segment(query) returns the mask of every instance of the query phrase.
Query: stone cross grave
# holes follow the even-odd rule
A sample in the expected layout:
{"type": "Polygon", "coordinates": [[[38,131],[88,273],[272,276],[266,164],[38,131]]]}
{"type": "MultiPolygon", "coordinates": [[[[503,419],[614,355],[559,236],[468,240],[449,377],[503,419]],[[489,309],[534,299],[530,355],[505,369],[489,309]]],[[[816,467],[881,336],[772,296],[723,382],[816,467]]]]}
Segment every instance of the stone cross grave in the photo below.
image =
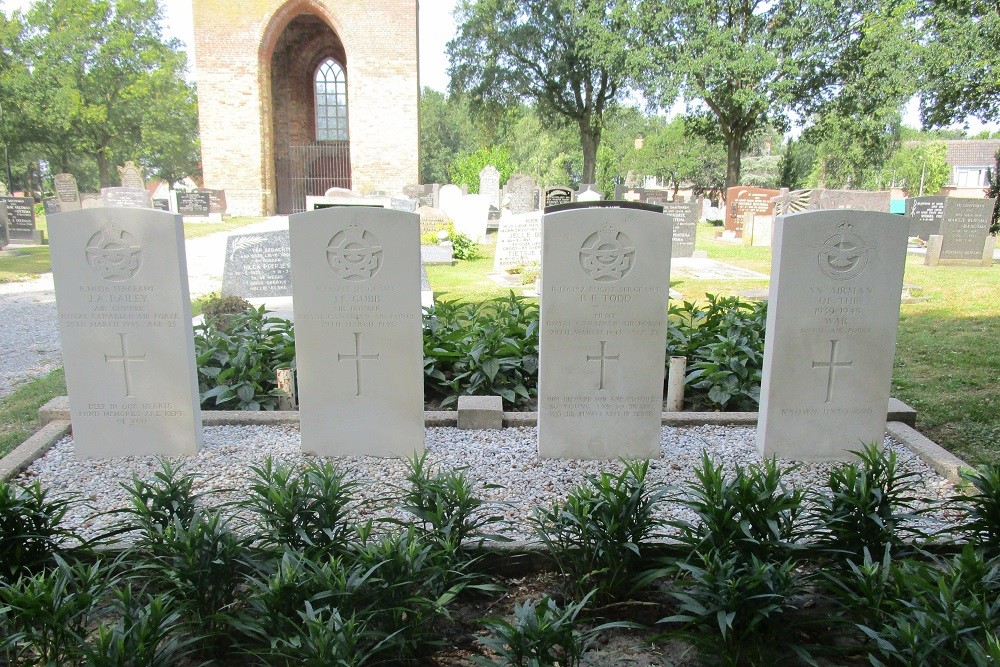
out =
{"type": "Polygon", "coordinates": [[[938,235],[930,235],[925,262],[928,266],[957,266],[988,267],[992,265],[995,240],[989,233],[995,203],[996,199],[983,199],[948,197],[945,203],[938,235]]]}
{"type": "Polygon", "coordinates": [[[672,220],[672,243],[671,258],[681,257],[686,258],[692,257],[695,249],[696,231],[699,216],[700,202],[666,202],[662,204],[664,214],[672,220]]]}
{"type": "Polygon", "coordinates": [[[137,165],[132,161],[126,161],[125,165],[117,167],[121,181],[122,188],[142,189],[144,190],[146,186],[141,167],[137,165]]]}
{"type": "Polygon", "coordinates": [[[101,193],[104,206],[110,208],[152,208],[152,203],[148,191],[143,188],[121,187],[102,188],[101,193]]]}
{"type": "Polygon", "coordinates": [[[78,458],[142,455],[195,455],[203,441],[182,222],[178,216],[153,210],[93,209],[55,214],[48,220],[58,316],[75,447],[78,458]]]}
{"type": "Polygon", "coordinates": [[[941,196],[908,197],[905,201],[906,210],[905,215],[910,219],[909,236],[917,237],[927,242],[930,236],[940,234],[941,220],[944,214],[945,203],[949,197],[941,196]]]}
{"type": "Polygon", "coordinates": [[[851,459],[849,452],[884,438],[905,260],[908,226],[905,217],[879,212],[830,210],[779,217],[776,221],[757,440],[762,455],[794,460],[821,461],[851,459]]]}
{"type": "Polygon", "coordinates": [[[82,209],[82,207],[80,195],[76,179],[72,174],[66,173],[62,173],[54,175],[54,187],[59,206],[59,211],[64,212],[69,212],[82,209]]]}
{"type": "Polygon", "coordinates": [[[541,236],[542,212],[531,212],[523,214],[506,216],[500,219],[497,233],[493,272],[500,274],[511,268],[540,263],[542,246],[541,236]]]}
{"type": "Polygon", "coordinates": [[[301,442],[304,451],[329,456],[369,455],[374,456],[409,456],[423,449],[423,368],[419,222],[416,214],[385,209],[357,207],[314,211],[291,216],[289,224],[295,317],[301,442]]]}
{"type": "Polygon", "coordinates": [[[659,458],[671,239],[671,227],[665,224],[658,207],[640,204],[635,208],[600,206],[567,209],[543,216],[543,247],[540,346],[538,442],[539,455],[544,458],[598,459],[659,458]]]}
{"type": "Polygon", "coordinates": [[[486,198],[488,206],[499,209],[500,201],[500,172],[492,165],[487,165],[479,172],[479,194],[486,198]]]}
{"type": "Polygon", "coordinates": [[[14,240],[34,242],[36,234],[36,224],[34,208],[34,201],[32,197],[18,197],[9,196],[0,198],[0,203],[6,204],[7,231],[9,240],[14,240]]]}
{"type": "Polygon", "coordinates": [[[530,175],[519,173],[511,176],[504,187],[504,197],[507,207],[512,214],[520,214],[537,210],[535,199],[537,185],[530,175]]]}

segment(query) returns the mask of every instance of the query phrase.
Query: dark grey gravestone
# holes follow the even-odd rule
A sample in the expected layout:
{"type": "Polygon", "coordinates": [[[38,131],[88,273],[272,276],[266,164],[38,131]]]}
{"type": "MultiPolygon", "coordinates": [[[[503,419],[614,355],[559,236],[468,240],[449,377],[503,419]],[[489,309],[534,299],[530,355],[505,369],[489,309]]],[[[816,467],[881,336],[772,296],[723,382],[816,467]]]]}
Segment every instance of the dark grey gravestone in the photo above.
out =
{"type": "Polygon", "coordinates": [[[8,219],[6,209],[6,204],[0,200],[0,249],[9,244],[8,219]]]}
{"type": "Polygon", "coordinates": [[[940,234],[941,221],[944,214],[945,203],[948,198],[943,196],[925,196],[905,199],[906,210],[905,214],[909,219],[909,236],[915,236],[927,242],[930,235],[936,235],[940,234]]]}
{"type": "Polygon", "coordinates": [[[288,229],[269,232],[230,236],[227,241],[227,245],[221,290],[223,295],[234,295],[248,298],[292,295],[291,282],[289,236],[288,229]]]}
{"type": "Polygon", "coordinates": [[[8,240],[34,241],[35,237],[36,227],[33,198],[15,197],[0,197],[0,202],[6,203],[7,227],[8,240]]]}
{"type": "Polygon", "coordinates": [[[671,257],[692,257],[695,249],[696,228],[699,217],[699,204],[695,202],[666,202],[658,205],[663,206],[663,213],[671,218],[673,222],[672,244],[671,257]]]}
{"type": "Polygon", "coordinates": [[[563,186],[554,186],[545,189],[543,193],[543,208],[562,204],[571,203],[573,200],[573,189],[563,186]]]}
{"type": "Polygon", "coordinates": [[[393,197],[389,197],[389,208],[395,210],[403,211],[412,213],[416,211],[418,202],[415,200],[407,198],[393,197]]]}
{"type": "Polygon", "coordinates": [[[213,214],[218,214],[225,215],[227,211],[227,203],[225,190],[208,189],[204,188],[195,191],[209,194],[209,212],[213,214]]]}
{"type": "Polygon", "coordinates": [[[405,186],[403,192],[406,197],[417,200],[419,208],[421,206],[433,208],[438,208],[438,194],[441,184],[428,184],[420,185],[414,184],[405,186]]]}
{"type": "Polygon", "coordinates": [[[168,211],[170,210],[169,204],[169,200],[165,199],[157,199],[152,199],[152,204],[153,208],[157,210],[168,211]]]}
{"type": "Polygon", "coordinates": [[[54,187],[59,205],[59,212],[68,212],[82,209],[81,199],[76,180],[72,174],[66,173],[62,173],[54,175],[54,187]]]}
{"type": "Polygon", "coordinates": [[[111,187],[107,188],[102,188],[101,193],[104,206],[111,208],[152,208],[151,200],[149,194],[145,189],[125,187],[111,187]]]}
{"type": "Polygon", "coordinates": [[[47,216],[52,214],[61,212],[60,204],[57,196],[43,199],[43,204],[45,215],[47,216]]]}
{"type": "Polygon", "coordinates": [[[942,240],[941,260],[982,260],[984,247],[991,222],[995,199],[980,199],[947,197],[940,229],[942,240]]]}
{"type": "Polygon", "coordinates": [[[846,209],[875,211],[888,213],[890,209],[891,192],[887,191],[837,190],[818,189],[812,191],[813,202],[812,210],[846,209]]]}
{"type": "Polygon", "coordinates": [[[536,194],[537,186],[533,178],[526,174],[514,174],[507,182],[504,191],[504,195],[507,202],[507,206],[512,214],[518,214],[530,212],[536,210],[536,194]]]}
{"type": "Polygon", "coordinates": [[[176,195],[177,199],[178,213],[186,217],[208,217],[211,212],[211,198],[209,193],[204,191],[178,191],[176,195]]]}

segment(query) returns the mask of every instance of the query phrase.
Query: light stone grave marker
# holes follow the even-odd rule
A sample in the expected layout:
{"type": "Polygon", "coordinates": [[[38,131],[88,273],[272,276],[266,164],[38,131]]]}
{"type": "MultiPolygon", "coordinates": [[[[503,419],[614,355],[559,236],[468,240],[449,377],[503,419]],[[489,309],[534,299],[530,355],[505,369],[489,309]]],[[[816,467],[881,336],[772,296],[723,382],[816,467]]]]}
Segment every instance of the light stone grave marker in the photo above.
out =
{"type": "Polygon", "coordinates": [[[145,189],[146,185],[143,176],[141,167],[135,164],[134,161],[126,161],[124,166],[117,167],[121,181],[122,188],[145,189]]]}
{"type": "Polygon", "coordinates": [[[818,461],[851,459],[850,451],[884,439],[909,224],[903,216],[867,211],[830,210],[778,217],[776,223],[766,331],[766,339],[757,438],[758,448],[765,457],[818,461]]]}
{"type": "Polygon", "coordinates": [[[530,212],[536,210],[535,200],[537,185],[534,179],[528,174],[519,173],[511,176],[504,187],[504,197],[506,205],[512,215],[530,212]]]}
{"type": "Polygon", "coordinates": [[[52,215],[48,221],[58,316],[75,447],[78,457],[108,457],[138,455],[194,455],[202,445],[201,413],[196,371],[182,221],[178,216],[159,211],[135,209],[90,209],[52,215]]]}
{"type": "Polygon", "coordinates": [[[496,251],[494,257],[494,273],[501,273],[509,269],[534,263],[540,263],[542,243],[541,238],[541,228],[542,212],[532,212],[524,214],[504,216],[499,223],[496,241],[496,251]]]}
{"type": "Polygon", "coordinates": [[[419,222],[416,214],[385,209],[352,207],[325,209],[291,216],[289,225],[295,317],[301,440],[304,451],[329,456],[409,456],[423,449],[423,366],[419,222]]]}
{"type": "Polygon", "coordinates": [[[487,228],[489,220],[490,206],[486,197],[478,194],[467,194],[459,198],[454,204],[452,216],[455,231],[462,234],[479,243],[485,240],[487,233],[487,228]]]}
{"type": "Polygon", "coordinates": [[[59,206],[59,212],[71,212],[82,208],[81,200],[76,179],[72,174],[66,173],[62,173],[54,175],[54,187],[59,206]]]}
{"type": "Polygon", "coordinates": [[[500,172],[492,165],[487,165],[479,172],[479,193],[486,198],[488,205],[495,208],[499,208],[500,200],[500,172]]]}
{"type": "Polygon", "coordinates": [[[614,206],[575,207],[546,214],[543,219],[543,247],[540,346],[538,445],[541,458],[602,459],[659,457],[671,243],[671,227],[665,224],[659,206],[637,204],[627,208],[618,203],[614,206]]]}
{"type": "Polygon", "coordinates": [[[149,193],[145,189],[126,187],[111,187],[107,188],[102,188],[101,193],[103,206],[109,208],[152,208],[152,203],[149,193]]]}
{"type": "Polygon", "coordinates": [[[438,208],[443,211],[453,222],[457,217],[461,199],[464,195],[461,188],[453,184],[447,184],[440,188],[438,194],[438,208]]]}

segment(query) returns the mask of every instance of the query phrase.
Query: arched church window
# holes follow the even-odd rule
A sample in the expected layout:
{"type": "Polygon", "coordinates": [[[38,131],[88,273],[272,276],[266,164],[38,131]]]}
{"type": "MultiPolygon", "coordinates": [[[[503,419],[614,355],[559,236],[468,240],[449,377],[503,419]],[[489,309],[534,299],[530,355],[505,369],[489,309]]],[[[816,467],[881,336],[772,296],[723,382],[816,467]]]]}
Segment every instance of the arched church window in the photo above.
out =
{"type": "Polygon", "coordinates": [[[316,137],[317,141],[346,141],[348,137],[346,76],[340,64],[332,59],[327,59],[320,64],[315,73],[315,99],[316,137]]]}

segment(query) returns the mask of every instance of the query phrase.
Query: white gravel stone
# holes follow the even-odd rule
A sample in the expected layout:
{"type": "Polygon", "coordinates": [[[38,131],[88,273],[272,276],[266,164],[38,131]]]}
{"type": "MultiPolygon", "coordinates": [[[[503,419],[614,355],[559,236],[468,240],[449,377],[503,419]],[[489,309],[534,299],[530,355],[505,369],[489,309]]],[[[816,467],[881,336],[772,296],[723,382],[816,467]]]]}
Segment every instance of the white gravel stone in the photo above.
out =
{"type": "MultiPolygon", "coordinates": [[[[514,540],[532,540],[530,521],[534,509],[560,501],[590,475],[621,472],[624,463],[537,458],[535,427],[484,431],[459,430],[455,428],[427,428],[426,437],[428,463],[439,470],[463,469],[482,498],[499,503],[496,513],[502,515],[506,523],[499,532],[514,540]]],[[[294,468],[316,459],[300,452],[297,426],[218,426],[205,428],[205,447],[197,457],[170,459],[198,477],[195,488],[207,505],[245,498],[253,478],[250,467],[262,465],[266,457],[294,468]]],[[[110,526],[115,517],[100,514],[127,506],[128,496],[120,486],[135,477],[149,481],[161,465],[156,457],[128,457],[105,460],[76,460],[71,437],[65,438],[17,478],[21,484],[37,480],[58,495],[68,494],[88,501],[72,509],[66,518],[71,526],[82,528],[87,537],[95,536],[110,526]]],[[[680,493],[691,480],[705,450],[731,473],[734,465],[748,466],[760,461],[754,445],[754,427],[697,426],[693,427],[663,427],[661,441],[662,459],[650,462],[649,482],[665,484],[680,493]]],[[[391,499],[405,484],[407,465],[404,460],[367,457],[329,458],[359,484],[355,494],[354,517],[360,521],[388,517],[408,519],[391,499]]],[[[886,443],[898,454],[901,471],[920,474],[919,501],[935,510],[921,521],[926,529],[939,529],[954,521],[954,512],[942,505],[955,489],[904,446],[887,438],[886,443]]],[[[789,484],[815,490],[823,489],[832,464],[782,464],[793,469],[784,477],[789,484]]],[[[664,519],[693,518],[677,501],[665,501],[655,510],[664,519]]]]}

